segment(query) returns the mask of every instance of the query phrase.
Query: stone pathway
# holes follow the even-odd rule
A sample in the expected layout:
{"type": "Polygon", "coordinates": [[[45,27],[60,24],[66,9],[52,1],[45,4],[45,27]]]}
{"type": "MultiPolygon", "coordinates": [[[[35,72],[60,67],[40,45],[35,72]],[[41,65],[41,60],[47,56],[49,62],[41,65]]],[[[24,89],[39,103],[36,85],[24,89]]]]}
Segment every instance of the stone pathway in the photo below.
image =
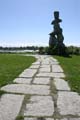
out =
{"type": "Polygon", "coordinates": [[[0,89],[5,91],[5,94],[2,95],[0,99],[0,120],[23,120],[18,118],[21,116],[23,119],[24,120],[80,120],[80,97],[77,93],[73,92],[71,92],[69,87],[67,83],[64,79],[65,79],[65,74],[64,76],[63,70],[59,64],[59,62],[55,59],[50,56],[44,55],[46,56],[41,55],[43,56],[36,55],[38,56],[34,56],[38,59],[37,60],[35,63],[33,63],[31,67],[25,70],[20,74],[18,78],[16,78],[13,82],[13,84],[8,84],[0,89]]]}

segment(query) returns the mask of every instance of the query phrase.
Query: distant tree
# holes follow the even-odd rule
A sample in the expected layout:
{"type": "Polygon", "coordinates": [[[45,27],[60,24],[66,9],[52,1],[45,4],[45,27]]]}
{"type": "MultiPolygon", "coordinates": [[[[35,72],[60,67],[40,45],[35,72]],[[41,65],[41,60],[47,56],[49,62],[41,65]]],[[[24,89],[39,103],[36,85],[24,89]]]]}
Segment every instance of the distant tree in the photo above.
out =
{"type": "Polygon", "coordinates": [[[39,54],[44,54],[45,52],[45,51],[44,47],[39,47],[39,54]]]}

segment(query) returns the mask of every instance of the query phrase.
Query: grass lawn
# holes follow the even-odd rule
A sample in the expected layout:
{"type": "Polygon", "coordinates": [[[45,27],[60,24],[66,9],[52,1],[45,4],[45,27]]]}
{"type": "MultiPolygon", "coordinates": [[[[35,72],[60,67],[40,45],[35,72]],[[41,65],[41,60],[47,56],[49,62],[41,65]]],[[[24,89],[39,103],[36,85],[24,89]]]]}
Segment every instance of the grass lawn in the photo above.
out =
{"type": "Polygon", "coordinates": [[[80,95],[80,56],[72,56],[72,58],[68,58],[64,57],[55,56],[56,60],[57,58],[60,63],[64,71],[66,76],[66,80],[68,80],[68,82],[72,90],[78,92],[80,95]]]}
{"type": "Polygon", "coordinates": [[[29,67],[32,63],[36,61],[37,60],[33,57],[29,56],[23,56],[15,54],[0,54],[0,87],[7,84],[11,83],[13,80],[15,78],[25,69],[29,67]]]}

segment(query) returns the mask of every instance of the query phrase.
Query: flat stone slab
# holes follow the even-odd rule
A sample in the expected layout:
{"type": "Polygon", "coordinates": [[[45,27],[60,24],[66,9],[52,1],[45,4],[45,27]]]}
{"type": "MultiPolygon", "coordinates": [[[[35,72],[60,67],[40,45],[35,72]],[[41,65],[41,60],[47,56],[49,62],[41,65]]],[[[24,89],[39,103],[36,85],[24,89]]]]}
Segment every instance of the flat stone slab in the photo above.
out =
{"type": "Polygon", "coordinates": [[[77,93],[73,92],[58,92],[58,99],[57,104],[59,111],[61,115],[73,115],[80,116],[80,97],[77,93]]]}
{"type": "Polygon", "coordinates": [[[19,113],[22,105],[22,103],[24,99],[24,95],[17,95],[9,94],[6,94],[2,95],[2,96],[0,100],[0,120],[15,120],[15,119],[19,113]]]}
{"type": "Polygon", "coordinates": [[[29,68],[34,69],[38,69],[40,65],[36,65],[34,64],[29,68]]]}
{"type": "Polygon", "coordinates": [[[36,61],[38,62],[33,63],[33,65],[40,65],[40,61],[36,61]]]}
{"type": "Polygon", "coordinates": [[[80,120],[80,118],[68,118],[70,119],[65,118],[60,120],[80,120]]]}
{"type": "Polygon", "coordinates": [[[43,65],[49,65],[49,62],[45,62],[47,61],[40,63],[43,65]]]}
{"type": "Polygon", "coordinates": [[[46,68],[40,68],[39,71],[42,72],[50,72],[50,67],[48,68],[44,67],[46,68]]]}
{"type": "Polygon", "coordinates": [[[26,84],[30,84],[32,80],[32,78],[16,78],[13,82],[17,83],[26,84]]]}
{"type": "Polygon", "coordinates": [[[32,96],[30,100],[30,103],[26,105],[26,111],[24,113],[25,116],[40,116],[38,117],[42,116],[40,117],[45,116],[52,116],[54,111],[54,104],[51,96],[32,96]]]}
{"type": "Polygon", "coordinates": [[[37,120],[37,118],[32,118],[28,117],[30,118],[24,118],[24,120],[37,120]]]}
{"type": "Polygon", "coordinates": [[[67,91],[65,90],[70,91],[70,87],[69,87],[67,82],[66,81],[62,79],[54,78],[54,83],[56,87],[57,90],[60,90],[67,91]]]}
{"type": "Polygon", "coordinates": [[[54,62],[58,62],[58,60],[52,57],[49,58],[54,62]]]}
{"type": "Polygon", "coordinates": [[[59,65],[59,63],[60,62],[56,61],[51,60],[50,63],[52,65],[59,65]]]}
{"type": "Polygon", "coordinates": [[[40,68],[50,68],[50,65],[41,65],[40,68]]]}
{"type": "Polygon", "coordinates": [[[80,120],[80,118],[71,118],[68,120],[80,120]]]}
{"type": "Polygon", "coordinates": [[[40,77],[42,78],[35,78],[33,82],[35,84],[42,84],[46,85],[50,83],[50,78],[44,78],[40,77]]]}
{"type": "Polygon", "coordinates": [[[23,72],[18,76],[21,77],[32,77],[36,74],[37,70],[38,69],[25,69],[27,70],[23,70],[25,71],[23,72]]]}
{"type": "Polygon", "coordinates": [[[40,77],[49,77],[60,78],[64,78],[65,77],[64,73],[55,73],[49,72],[51,73],[39,73],[35,76],[40,77]]]}
{"type": "Polygon", "coordinates": [[[63,72],[63,69],[58,65],[52,65],[52,72],[63,72]]]}
{"type": "Polygon", "coordinates": [[[46,118],[46,120],[55,120],[52,118],[46,118]]]}
{"type": "MultiPolygon", "coordinates": [[[[24,120],[40,120],[42,119],[36,118],[32,117],[34,118],[24,118],[24,120]]],[[[52,118],[44,118],[44,120],[55,120],[52,118]]],[[[43,117],[42,116],[42,118],[43,118],[43,117]]]]}
{"type": "Polygon", "coordinates": [[[11,85],[7,85],[1,88],[1,90],[3,90],[7,92],[13,93],[17,93],[28,94],[32,94],[45,95],[49,95],[50,91],[50,86],[46,85],[35,85],[21,84],[9,84],[11,85]]]}

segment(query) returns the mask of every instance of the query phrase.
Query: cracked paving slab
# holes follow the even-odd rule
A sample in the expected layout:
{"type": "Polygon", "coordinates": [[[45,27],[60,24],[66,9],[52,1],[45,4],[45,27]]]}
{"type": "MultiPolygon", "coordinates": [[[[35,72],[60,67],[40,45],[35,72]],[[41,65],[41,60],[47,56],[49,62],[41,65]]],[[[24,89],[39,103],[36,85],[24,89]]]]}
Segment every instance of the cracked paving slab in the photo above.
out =
{"type": "Polygon", "coordinates": [[[36,74],[37,70],[38,69],[27,69],[23,71],[19,76],[20,77],[32,77],[36,74]]]}
{"type": "Polygon", "coordinates": [[[3,90],[7,92],[13,93],[17,93],[28,94],[32,94],[45,95],[49,95],[50,91],[50,86],[46,85],[34,85],[20,84],[9,84],[11,85],[7,85],[1,88],[1,90],[3,90]]]}
{"type": "Polygon", "coordinates": [[[58,92],[58,97],[57,106],[61,115],[71,115],[80,116],[80,96],[75,92],[58,92]]]}
{"type": "Polygon", "coordinates": [[[22,105],[22,103],[24,99],[24,95],[17,95],[9,94],[6,94],[2,95],[2,96],[0,100],[0,120],[14,120],[17,116],[18,115],[22,105]]]}
{"type": "Polygon", "coordinates": [[[30,103],[26,105],[26,110],[24,112],[24,116],[35,116],[39,117],[46,116],[52,116],[54,112],[54,103],[51,96],[32,96],[30,100],[30,103]]]}

